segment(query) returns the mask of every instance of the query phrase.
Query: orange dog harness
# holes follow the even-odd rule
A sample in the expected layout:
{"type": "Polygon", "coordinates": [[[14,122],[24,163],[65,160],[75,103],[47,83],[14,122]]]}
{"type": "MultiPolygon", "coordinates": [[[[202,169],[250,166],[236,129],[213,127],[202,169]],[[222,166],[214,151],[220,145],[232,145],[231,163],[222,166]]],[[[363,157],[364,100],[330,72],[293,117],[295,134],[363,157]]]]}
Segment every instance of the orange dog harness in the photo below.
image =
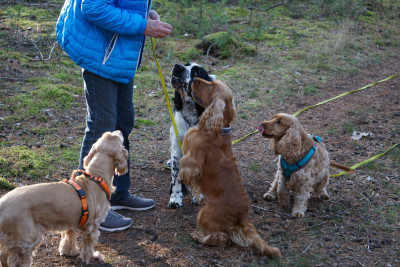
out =
{"type": "Polygon", "coordinates": [[[110,200],[110,192],[109,188],[107,184],[102,177],[96,177],[90,174],[83,170],[74,170],[71,176],[70,180],[64,179],[63,182],[69,184],[74,188],[78,195],[82,203],[81,218],[80,217],[79,227],[82,227],[87,221],[89,214],[87,202],[85,193],[84,191],[77,181],[75,181],[75,177],[80,173],[84,174],[85,176],[94,181],[99,185],[102,190],[106,193],[108,200],[110,200]]]}
{"type": "Polygon", "coordinates": [[[90,179],[96,182],[105,193],[106,193],[108,200],[110,200],[110,190],[107,184],[102,177],[96,177],[83,170],[74,170],[72,174],[70,179],[72,180],[76,179],[75,178],[79,173],[83,174],[90,179]]]}
{"type": "Polygon", "coordinates": [[[86,222],[88,218],[89,213],[88,208],[87,202],[86,200],[86,196],[83,189],[81,187],[77,182],[71,179],[71,180],[64,179],[63,182],[66,183],[70,184],[75,190],[77,192],[80,199],[82,203],[81,216],[79,224],[79,227],[82,227],[86,222]]]}

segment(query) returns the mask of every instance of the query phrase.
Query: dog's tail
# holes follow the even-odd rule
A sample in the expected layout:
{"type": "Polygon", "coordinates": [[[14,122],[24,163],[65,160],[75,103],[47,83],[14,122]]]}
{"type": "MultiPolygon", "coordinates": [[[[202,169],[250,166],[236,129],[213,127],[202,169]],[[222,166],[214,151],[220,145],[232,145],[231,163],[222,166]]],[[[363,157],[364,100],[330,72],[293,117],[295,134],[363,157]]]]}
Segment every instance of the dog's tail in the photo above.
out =
{"type": "Polygon", "coordinates": [[[354,170],[347,166],[336,162],[332,160],[330,160],[330,166],[333,167],[337,168],[344,171],[349,174],[355,173],[354,172],[354,170]]]}
{"type": "Polygon", "coordinates": [[[248,218],[243,220],[241,226],[238,230],[231,233],[230,237],[233,242],[240,246],[246,247],[250,247],[257,251],[260,254],[268,257],[269,258],[276,258],[281,256],[280,251],[278,248],[268,246],[265,241],[261,239],[261,238],[257,232],[255,227],[248,218]]]}

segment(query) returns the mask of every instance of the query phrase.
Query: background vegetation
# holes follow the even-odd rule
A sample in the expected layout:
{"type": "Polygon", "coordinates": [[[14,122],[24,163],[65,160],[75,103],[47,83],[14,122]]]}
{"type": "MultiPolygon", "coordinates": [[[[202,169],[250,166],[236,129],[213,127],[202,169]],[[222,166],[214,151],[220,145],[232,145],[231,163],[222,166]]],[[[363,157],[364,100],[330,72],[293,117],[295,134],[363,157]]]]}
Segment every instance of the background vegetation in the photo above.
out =
{"type": "MultiPolygon", "coordinates": [[[[236,138],[254,130],[257,122],[271,117],[276,112],[293,113],[302,107],[313,104],[341,92],[353,89],[384,78],[378,70],[385,69],[387,62],[400,56],[400,0],[297,0],[281,1],[257,0],[224,0],[220,1],[202,0],[153,0],[153,8],[174,28],[171,37],[157,41],[157,56],[163,70],[164,77],[167,82],[174,64],[196,61],[229,85],[234,92],[238,115],[236,138]],[[357,77],[360,82],[343,85],[337,77],[357,77]],[[363,79],[359,75],[366,71],[376,80],[363,79]]],[[[56,44],[55,26],[58,15],[63,4],[63,0],[15,0],[0,2],[0,193],[4,193],[16,186],[67,178],[72,170],[76,168],[84,129],[85,107],[81,71],[56,44]]],[[[327,122],[311,120],[320,111],[307,115],[311,126],[320,135],[340,143],[354,131],[368,131],[386,125],[381,138],[371,147],[363,140],[339,144],[331,152],[346,148],[352,157],[339,153],[334,155],[344,163],[352,165],[390,147],[399,140],[400,132],[399,109],[395,107],[396,101],[391,98],[377,106],[368,106],[361,102],[351,102],[349,107],[343,103],[326,114],[327,122]]],[[[147,41],[144,60],[135,77],[135,92],[136,128],[131,136],[133,167],[151,163],[159,169],[168,158],[168,130],[170,121],[156,67],[152,57],[151,42],[147,41]]],[[[390,182],[365,185],[365,192],[385,191],[398,204],[388,207],[379,205],[367,209],[383,216],[379,224],[389,233],[399,230],[400,164],[400,151],[397,147],[381,159],[362,168],[364,177],[390,177],[390,182]]],[[[255,154],[271,153],[266,146],[263,151],[250,152],[238,147],[235,151],[239,160],[252,159],[249,164],[241,167],[242,175],[263,178],[266,172],[273,175],[273,165],[266,166],[262,159],[254,158],[255,154]]],[[[329,263],[332,257],[321,254],[312,256],[289,254],[285,263],[300,266],[329,263]]],[[[396,265],[400,256],[398,250],[379,263],[396,265]]],[[[279,244],[297,242],[297,236],[285,235],[286,240],[277,238],[279,244]]],[[[356,226],[367,230],[374,227],[367,223],[356,226]]],[[[398,81],[393,84],[394,96],[399,90],[398,81]]],[[[346,208],[344,204],[329,208],[342,210],[346,208]]],[[[173,96],[173,88],[168,84],[169,95],[173,96]]],[[[169,183],[169,175],[165,173],[165,184],[169,183]]],[[[314,236],[322,236],[317,227],[314,236]]],[[[398,239],[391,245],[399,247],[398,239]]],[[[142,184],[149,181],[138,179],[142,184]]],[[[350,261],[357,266],[357,261],[350,261]]]]}

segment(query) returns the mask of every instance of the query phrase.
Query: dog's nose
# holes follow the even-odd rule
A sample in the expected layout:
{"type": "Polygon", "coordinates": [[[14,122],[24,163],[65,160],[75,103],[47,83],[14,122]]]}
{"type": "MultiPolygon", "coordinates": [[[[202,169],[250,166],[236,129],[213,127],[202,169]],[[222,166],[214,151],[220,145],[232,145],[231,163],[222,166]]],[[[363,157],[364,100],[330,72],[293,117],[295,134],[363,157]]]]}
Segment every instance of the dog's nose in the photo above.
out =
{"type": "Polygon", "coordinates": [[[264,128],[262,124],[260,123],[258,127],[257,128],[258,131],[262,133],[263,131],[264,133],[264,128]]]}
{"type": "Polygon", "coordinates": [[[180,64],[175,64],[174,69],[178,71],[182,71],[184,68],[184,66],[180,64]]]}

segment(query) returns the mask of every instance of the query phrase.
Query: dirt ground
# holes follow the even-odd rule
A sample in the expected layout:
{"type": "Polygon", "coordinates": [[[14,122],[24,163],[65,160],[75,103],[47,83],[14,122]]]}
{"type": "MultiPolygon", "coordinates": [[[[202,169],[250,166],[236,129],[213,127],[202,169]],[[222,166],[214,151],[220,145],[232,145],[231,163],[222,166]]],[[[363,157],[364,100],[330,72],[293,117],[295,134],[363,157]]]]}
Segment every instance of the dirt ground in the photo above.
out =
{"type": "MultiPolygon", "coordinates": [[[[276,169],[276,158],[269,147],[269,142],[256,133],[235,145],[234,149],[245,188],[250,198],[251,211],[250,216],[259,233],[268,244],[281,248],[282,259],[272,261],[254,254],[252,250],[234,245],[221,247],[204,247],[194,242],[189,234],[196,229],[196,215],[200,207],[192,205],[189,194],[184,199],[184,206],[179,209],[167,209],[170,174],[163,166],[167,158],[161,157],[156,151],[169,149],[168,125],[154,128],[153,139],[148,142],[140,142],[140,135],[131,135],[134,152],[143,155],[145,160],[132,162],[132,193],[141,196],[154,198],[157,204],[152,210],[139,212],[121,211],[123,215],[133,218],[133,226],[126,231],[113,233],[102,232],[96,249],[106,256],[107,262],[98,266],[245,266],[249,265],[294,266],[400,266],[400,223],[398,219],[399,192],[392,189],[400,187],[400,173],[393,167],[399,159],[384,157],[375,161],[379,172],[372,168],[359,168],[355,174],[331,178],[328,189],[331,198],[327,201],[311,199],[305,219],[290,219],[290,212],[280,209],[277,201],[267,202],[261,197],[268,189],[276,169]],[[261,162],[256,171],[248,167],[261,162]],[[398,221],[388,221],[393,218],[398,221]]],[[[399,142],[400,94],[400,76],[393,79],[304,112],[297,117],[309,133],[316,133],[321,136],[334,160],[349,165],[353,165],[382,152],[399,142]],[[373,133],[357,141],[351,140],[351,133],[342,129],[346,122],[352,123],[357,131],[373,133]]],[[[233,138],[237,139],[255,130],[260,121],[271,118],[277,112],[293,113],[305,107],[335,96],[345,91],[356,89],[400,72],[400,55],[378,66],[365,66],[358,74],[338,76],[328,82],[323,90],[327,95],[306,95],[300,99],[292,97],[285,102],[263,106],[257,114],[244,120],[239,116],[233,124],[233,138]]],[[[60,257],[57,252],[59,234],[46,234],[34,258],[34,266],[83,266],[82,262],[73,257],[60,257]]],[[[84,118],[83,112],[75,116],[84,118]]],[[[331,168],[332,173],[339,172],[331,168]]]]}

